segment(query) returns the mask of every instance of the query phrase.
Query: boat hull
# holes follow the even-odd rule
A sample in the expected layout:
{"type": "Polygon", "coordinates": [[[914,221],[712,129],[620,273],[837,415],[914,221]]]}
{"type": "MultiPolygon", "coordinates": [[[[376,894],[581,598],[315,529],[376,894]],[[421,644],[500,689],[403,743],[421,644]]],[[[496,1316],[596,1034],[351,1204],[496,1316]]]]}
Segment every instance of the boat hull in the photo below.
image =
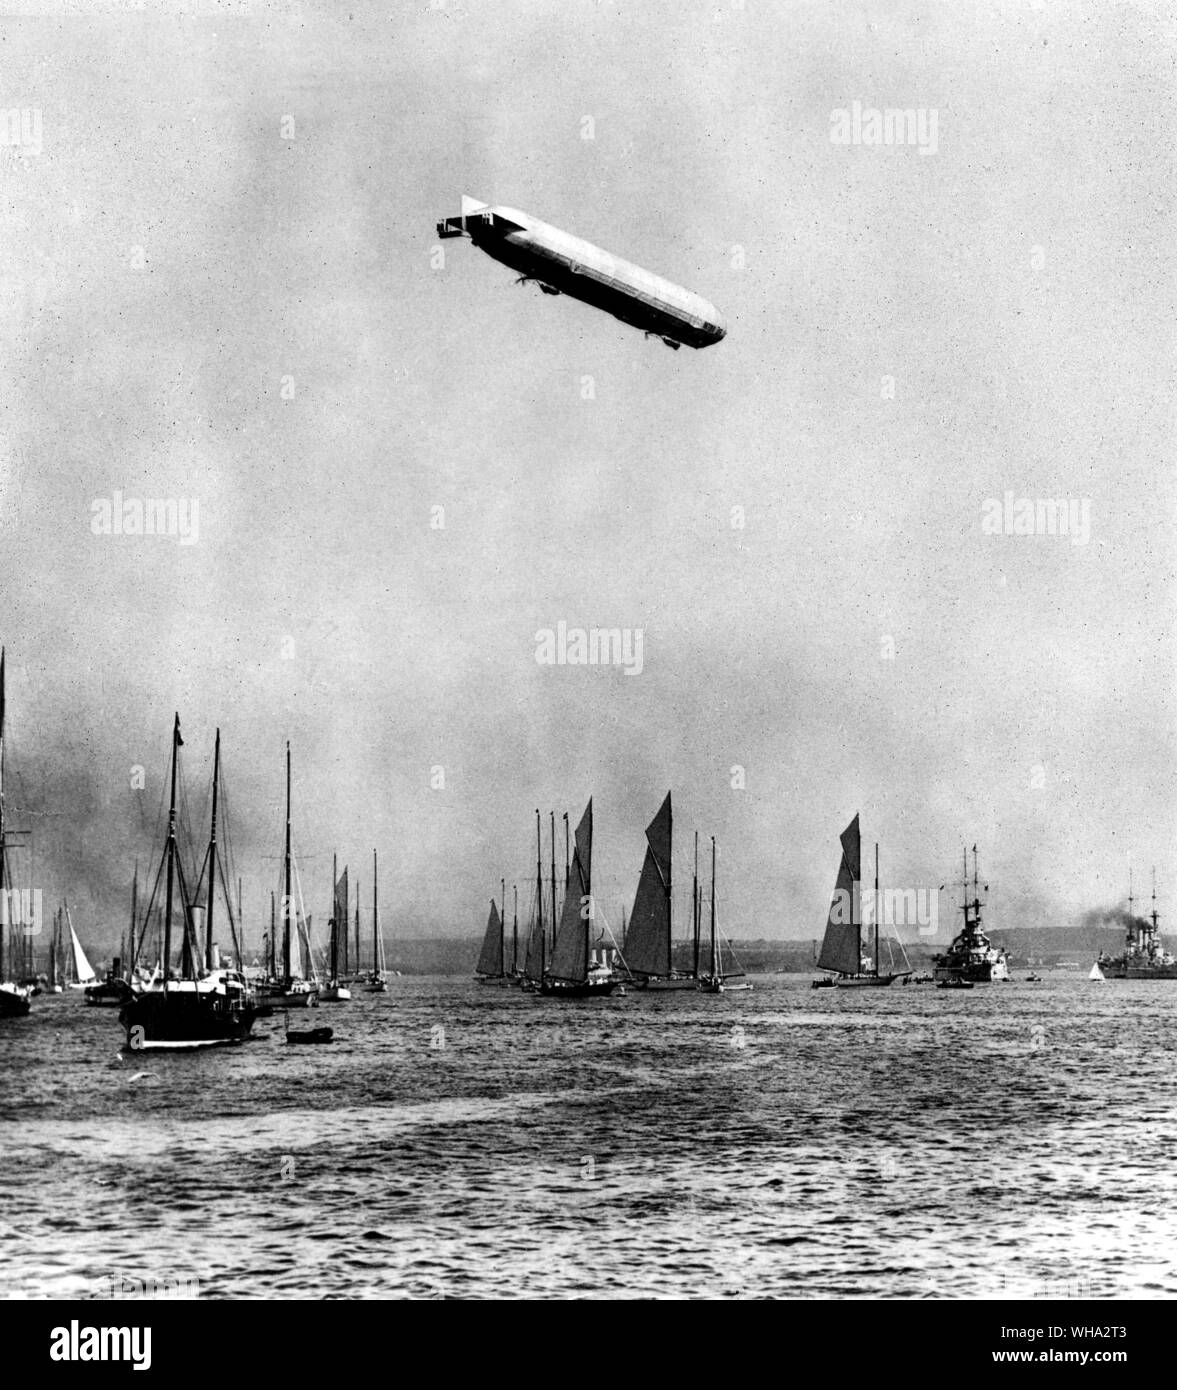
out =
{"type": "Polygon", "coordinates": [[[30,999],[25,992],[4,987],[0,987],[0,1017],[22,1017],[29,1014],[31,1007],[30,999]]]}
{"type": "Polygon", "coordinates": [[[122,1007],[133,998],[134,993],[130,986],[121,980],[105,982],[101,984],[87,987],[84,994],[84,1002],[93,1007],[122,1007]]]}
{"type": "Polygon", "coordinates": [[[329,1026],[306,1031],[286,1032],[286,1041],[288,1045],[311,1045],[331,1043],[333,1039],[333,1031],[329,1026]]]}
{"type": "Polygon", "coordinates": [[[254,1006],[228,999],[222,994],[169,990],[142,994],[129,1001],[120,1012],[119,1019],[126,1029],[127,1044],[133,1051],[200,1048],[242,1042],[249,1036],[257,1014],[254,1006]]]}
{"type": "Polygon", "coordinates": [[[1105,979],[1148,980],[1177,980],[1177,965],[1161,965],[1153,967],[1126,965],[1122,963],[1104,961],[1098,963],[1105,979]]]}
{"type": "Polygon", "coordinates": [[[680,977],[651,977],[644,980],[640,979],[635,979],[631,982],[636,988],[653,992],[660,992],[686,990],[691,991],[697,988],[698,980],[693,976],[684,976],[680,977]]]}
{"type": "Polygon", "coordinates": [[[896,974],[887,974],[885,975],[866,975],[844,976],[834,979],[833,983],[836,988],[855,988],[886,987],[892,985],[900,976],[896,974]]]}
{"type": "Polygon", "coordinates": [[[547,980],[540,985],[540,994],[546,997],[572,999],[606,996],[613,992],[617,982],[610,980],[594,980],[582,982],[547,980]]]}

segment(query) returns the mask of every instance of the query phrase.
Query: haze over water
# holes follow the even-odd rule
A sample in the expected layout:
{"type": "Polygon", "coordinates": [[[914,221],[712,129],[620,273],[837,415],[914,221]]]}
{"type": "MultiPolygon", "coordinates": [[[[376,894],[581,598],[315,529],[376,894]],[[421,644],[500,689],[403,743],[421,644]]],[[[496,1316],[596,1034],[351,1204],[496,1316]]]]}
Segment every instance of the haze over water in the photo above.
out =
{"type": "Polygon", "coordinates": [[[857,1296],[909,1298],[1177,1296],[1177,1123],[1173,988],[1149,983],[1091,984],[1078,973],[1054,972],[1041,984],[993,985],[958,994],[915,985],[861,993],[810,989],[808,977],[756,977],[754,993],[713,998],[684,993],[560,1004],[459,979],[396,979],[387,994],[291,1015],[292,1026],[332,1025],[339,1040],[326,1048],[286,1047],[280,1015],[258,1022],[254,1043],[198,1055],[117,1054],[123,1036],[112,1011],[88,1009],[77,996],[42,997],[28,1019],[2,1023],[0,1208],[6,1260],[0,1290],[19,1297],[101,1296],[115,1279],[193,1280],[198,1296],[658,1297],[857,1296]]]}

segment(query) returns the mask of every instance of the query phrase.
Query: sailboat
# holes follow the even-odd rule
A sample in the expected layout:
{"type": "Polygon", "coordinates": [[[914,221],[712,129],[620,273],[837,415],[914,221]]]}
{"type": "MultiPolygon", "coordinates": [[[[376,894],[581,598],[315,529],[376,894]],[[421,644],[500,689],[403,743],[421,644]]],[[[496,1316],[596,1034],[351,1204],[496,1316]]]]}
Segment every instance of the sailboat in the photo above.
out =
{"type": "Polygon", "coordinates": [[[48,965],[48,975],[46,992],[52,994],[63,994],[63,986],[60,982],[62,973],[60,957],[60,909],[54,914],[54,920],[50,946],[48,965]]]}
{"type": "MultiPolygon", "coordinates": [[[[183,746],[177,713],[172,738],[169,817],[165,850],[159,873],[167,872],[161,978],[133,995],[122,1007],[118,1019],[125,1026],[128,1046],[133,1050],[192,1049],[239,1042],[249,1036],[257,1012],[255,998],[239,969],[222,966],[213,936],[218,864],[216,836],[220,756],[219,729],[216,738],[212,795],[212,832],[206,861],[209,871],[207,900],[203,910],[190,898],[176,838],[176,808],[178,750],[183,746]],[[178,979],[171,978],[173,908],[177,888],[181,907],[181,964],[178,979]],[[202,949],[200,925],[206,926],[202,949]]],[[[150,918],[150,902],[145,920],[150,918]]]]}
{"type": "Polygon", "coordinates": [[[896,979],[912,974],[911,970],[882,974],[878,969],[879,904],[878,865],[878,850],[876,846],[875,900],[874,923],[875,949],[873,958],[862,955],[861,922],[860,918],[861,852],[859,817],[858,813],[840,837],[842,854],[818,962],[819,968],[835,972],[832,983],[839,987],[870,987],[891,985],[896,979]]]}
{"type": "Polygon", "coordinates": [[[284,1007],[317,1007],[319,1000],[319,982],[316,977],[308,927],[296,910],[293,892],[293,861],[291,831],[291,760],[290,745],[286,743],[286,811],[283,868],[282,931],[282,954],[279,974],[273,974],[262,992],[272,1005],[284,1007]],[[306,979],[302,972],[300,959],[304,946],[307,964],[306,979]]]}
{"type": "Polygon", "coordinates": [[[734,979],[742,978],[742,972],[723,973],[721,952],[717,942],[716,911],[716,840],[711,837],[712,865],[710,907],[710,971],[706,974],[700,974],[697,984],[698,991],[713,994],[740,991],[749,991],[754,987],[749,983],[729,983],[734,979]]]}
{"type": "Polygon", "coordinates": [[[64,906],[71,941],[74,978],[68,982],[68,988],[75,990],[83,990],[97,983],[97,978],[86,956],[73,925],[67,901],[64,906]]]}
{"type": "MultiPolygon", "coordinates": [[[[695,989],[698,967],[698,940],[696,919],[695,970],[690,973],[675,971],[672,965],[672,876],[673,830],[672,799],[669,790],[658,812],[646,830],[647,847],[632,911],[624,935],[624,961],[635,986],[653,991],[695,989]]],[[[696,882],[697,878],[697,840],[696,836],[696,882]]]]}
{"type": "Polygon", "coordinates": [[[593,828],[591,798],[576,832],[568,886],[564,901],[549,971],[541,981],[540,992],[545,996],[563,998],[580,998],[607,995],[613,991],[616,982],[610,969],[593,958],[592,949],[593,901],[591,893],[591,863],[593,828]]]}
{"type": "Polygon", "coordinates": [[[504,934],[503,921],[495,901],[491,898],[486,929],[480,954],[476,968],[476,977],[481,984],[504,984],[506,980],[504,969],[504,934]]]}
{"type": "Polygon", "coordinates": [[[1105,981],[1106,977],[1103,973],[1098,962],[1093,964],[1088,976],[1089,981],[1105,981]]]}
{"type": "Polygon", "coordinates": [[[535,913],[528,937],[522,975],[522,988],[529,993],[538,993],[546,971],[546,931],[543,914],[542,835],[540,812],[538,807],[536,811],[537,835],[537,863],[535,905],[535,913]]]}
{"type": "Polygon", "coordinates": [[[339,967],[339,950],[341,933],[346,934],[348,922],[348,870],[346,865],[341,878],[336,878],[337,864],[333,855],[333,911],[330,921],[330,956],[329,977],[324,987],[318,992],[321,1002],[347,1002],[351,1000],[351,991],[341,982],[339,967]]]}
{"type": "MultiPolygon", "coordinates": [[[[0,647],[0,1017],[19,1017],[29,1014],[31,1007],[31,992],[17,983],[15,979],[7,980],[5,973],[5,930],[8,925],[12,881],[8,860],[8,845],[12,832],[5,832],[4,787],[5,653],[0,647]]],[[[15,948],[10,939],[9,961],[15,954],[15,948]]]]}
{"type": "Polygon", "coordinates": [[[369,977],[367,988],[368,992],[385,992],[387,988],[385,951],[379,922],[377,864],[377,852],[374,848],[373,858],[373,970],[369,977]]]}

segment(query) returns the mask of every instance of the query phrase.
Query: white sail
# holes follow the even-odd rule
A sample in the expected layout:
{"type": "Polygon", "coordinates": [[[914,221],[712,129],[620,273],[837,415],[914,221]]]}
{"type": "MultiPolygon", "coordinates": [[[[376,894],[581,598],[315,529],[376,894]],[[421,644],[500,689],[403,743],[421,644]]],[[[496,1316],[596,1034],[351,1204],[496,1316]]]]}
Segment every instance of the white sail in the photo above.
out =
{"type": "Polygon", "coordinates": [[[89,963],[71,922],[70,931],[77,982],[84,985],[96,982],[95,974],[89,963]]]}
{"type": "Polygon", "coordinates": [[[1098,963],[1094,963],[1087,979],[1093,981],[1102,981],[1106,978],[1103,974],[1098,963]]]}

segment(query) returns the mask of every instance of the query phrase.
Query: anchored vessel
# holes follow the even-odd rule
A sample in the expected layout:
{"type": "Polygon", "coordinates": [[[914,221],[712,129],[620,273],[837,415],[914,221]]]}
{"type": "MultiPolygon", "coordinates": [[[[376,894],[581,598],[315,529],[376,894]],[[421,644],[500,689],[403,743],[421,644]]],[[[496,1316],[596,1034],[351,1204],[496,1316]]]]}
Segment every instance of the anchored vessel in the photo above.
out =
{"type": "MultiPolygon", "coordinates": [[[[385,951],[379,924],[377,849],[373,849],[373,969],[369,976],[366,988],[368,992],[383,992],[387,991],[385,951]]],[[[358,931],[359,909],[357,902],[357,965],[359,957],[359,935],[358,931]]]]}
{"type": "Polygon", "coordinates": [[[973,983],[1007,981],[1009,977],[1007,952],[992,945],[982,926],[982,905],[979,895],[977,848],[973,845],[974,871],[971,900],[969,894],[967,870],[967,850],[962,852],[964,901],[962,906],[964,926],[947,951],[933,957],[934,977],[937,982],[957,980],[973,983]]]}
{"type": "MultiPolygon", "coordinates": [[[[8,837],[13,832],[5,832],[4,799],[4,711],[5,707],[4,684],[4,651],[0,648],[0,1017],[19,1017],[29,1014],[31,1007],[31,990],[17,983],[16,979],[5,980],[5,929],[9,922],[9,904],[12,882],[8,859],[8,837]]],[[[16,954],[13,945],[9,960],[16,954]]]]}
{"type": "Polygon", "coordinates": [[[742,972],[736,971],[725,973],[722,967],[720,949],[717,943],[716,910],[716,840],[711,837],[712,863],[710,905],[710,970],[706,973],[700,973],[697,982],[697,988],[701,993],[720,994],[732,991],[751,991],[752,985],[748,983],[731,984],[730,980],[742,978],[742,972]]]}
{"type": "MultiPolygon", "coordinates": [[[[690,973],[672,969],[672,877],[673,831],[672,799],[669,791],[658,812],[646,830],[647,847],[635,898],[624,939],[624,960],[636,987],[654,991],[695,989],[697,981],[699,945],[697,903],[697,886],[693,893],[695,968],[690,973]]],[[[696,885],[697,881],[697,839],[696,835],[696,885]]]]}
{"type": "Polygon", "coordinates": [[[611,970],[593,959],[591,934],[593,922],[591,887],[591,864],[593,827],[591,798],[581,821],[577,827],[569,880],[552,955],[550,970],[540,983],[540,992],[546,996],[565,998],[582,998],[611,994],[616,984],[611,970]]]}
{"type": "Polygon", "coordinates": [[[319,993],[322,1002],[347,1002],[351,1000],[351,991],[342,981],[340,970],[340,945],[341,939],[346,943],[349,895],[348,882],[348,869],[346,865],[341,878],[337,878],[337,862],[333,855],[333,908],[330,923],[329,964],[329,978],[319,993]]]}
{"type": "MultiPolygon", "coordinates": [[[[857,814],[840,837],[842,854],[818,962],[819,968],[833,972],[827,981],[838,987],[872,987],[889,986],[897,979],[911,975],[911,969],[882,973],[878,970],[880,906],[877,843],[875,848],[874,957],[863,955],[860,906],[861,894],[861,846],[859,818],[857,814]]],[[[814,988],[826,984],[827,980],[813,981],[814,988]]]]}
{"type": "Polygon", "coordinates": [[[504,970],[504,924],[496,903],[491,899],[486,930],[476,970],[476,977],[481,984],[506,984],[506,974],[504,970]]]}
{"type": "Polygon", "coordinates": [[[715,307],[702,297],[519,210],[487,204],[463,194],[461,216],[444,219],[436,224],[439,238],[469,236],[476,247],[519,273],[519,283],[535,282],[546,295],[564,294],[593,306],[661,340],[676,351],[682,343],[697,349],[719,342],[727,332],[715,307]]]}
{"type": "Polygon", "coordinates": [[[1158,928],[1159,915],[1156,909],[1156,886],[1154,869],[1152,887],[1152,909],[1147,918],[1134,916],[1134,901],[1130,879],[1125,949],[1122,954],[1114,957],[1103,952],[1095,964],[1105,979],[1177,979],[1177,959],[1163,947],[1158,928]]]}
{"type": "MultiPolygon", "coordinates": [[[[137,993],[122,1008],[118,1017],[125,1027],[128,1046],[134,1050],[189,1049],[239,1042],[249,1035],[257,1012],[255,998],[239,970],[221,967],[213,936],[219,858],[216,843],[218,791],[220,776],[220,738],[217,730],[212,797],[212,830],[207,859],[209,876],[203,950],[199,932],[201,914],[190,898],[176,840],[177,753],[182,744],[178,714],[174,723],[171,760],[171,795],[165,850],[159,873],[167,872],[161,978],[137,993]],[[181,908],[181,965],[178,979],[170,979],[174,903],[177,889],[181,908]]],[[[236,951],[237,935],[227,891],[225,897],[236,951]]]]}

